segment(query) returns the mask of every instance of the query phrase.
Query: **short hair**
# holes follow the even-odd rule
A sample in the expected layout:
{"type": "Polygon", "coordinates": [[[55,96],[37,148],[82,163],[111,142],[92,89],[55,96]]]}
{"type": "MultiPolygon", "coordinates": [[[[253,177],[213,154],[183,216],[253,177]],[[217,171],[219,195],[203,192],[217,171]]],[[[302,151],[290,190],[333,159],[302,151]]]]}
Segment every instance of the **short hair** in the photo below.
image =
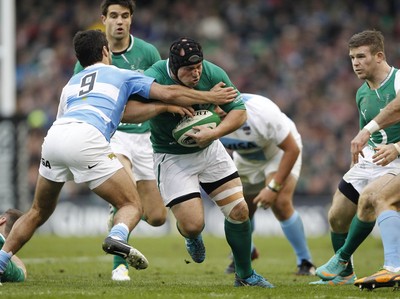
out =
{"type": "Polygon", "coordinates": [[[172,72],[176,77],[180,67],[196,64],[203,61],[203,53],[201,45],[193,39],[185,37],[181,37],[173,42],[170,47],[169,56],[169,66],[172,72]]]}
{"type": "Polygon", "coordinates": [[[95,63],[102,61],[103,57],[103,47],[106,47],[108,50],[108,42],[105,35],[102,31],[98,30],[88,30],[84,31],[80,31],[76,33],[73,39],[73,43],[76,56],[82,66],[86,67],[95,63]]]}
{"type": "Polygon", "coordinates": [[[9,209],[5,211],[0,217],[6,217],[5,234],[7,234],[8,235],[16,221],[23,215],[23,212],[17,209],[9,209]]]}
{"type": "Polygon", "coordinates": [[[375,54],[379,52],[383,52],[384,54],[384,37],[380,31],[374,30],[365,30],[363,31],[353,35],[350,39],[348,43],[348,45],[349,49],[356,48],[363,46],[368,46],[370,49],[371,54],[375,54]]]}
{"type": "Polygon", "coordinates": [[[103,16],[106,16],[108,11],[108,7],[111,5],[119,5],[125,7],[129,9],[131,15],[133,15],[134,12],[136,7],[136,4],[134,0],[103,0],[103,1],[101,4],[101,11],[103,16]]]}

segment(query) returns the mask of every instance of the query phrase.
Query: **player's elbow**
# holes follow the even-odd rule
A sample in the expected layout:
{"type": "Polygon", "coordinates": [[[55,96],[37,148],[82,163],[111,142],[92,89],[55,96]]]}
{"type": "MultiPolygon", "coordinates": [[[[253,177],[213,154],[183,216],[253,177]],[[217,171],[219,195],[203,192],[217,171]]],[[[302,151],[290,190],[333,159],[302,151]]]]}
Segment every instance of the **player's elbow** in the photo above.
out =
{"type": "Polygon", "coordinates": [[[247,118],[247,114],[246,110],[235,110],[237,111],[235,117],[237,121],[237,127],[239,128],[246,122],[247,118]]]}

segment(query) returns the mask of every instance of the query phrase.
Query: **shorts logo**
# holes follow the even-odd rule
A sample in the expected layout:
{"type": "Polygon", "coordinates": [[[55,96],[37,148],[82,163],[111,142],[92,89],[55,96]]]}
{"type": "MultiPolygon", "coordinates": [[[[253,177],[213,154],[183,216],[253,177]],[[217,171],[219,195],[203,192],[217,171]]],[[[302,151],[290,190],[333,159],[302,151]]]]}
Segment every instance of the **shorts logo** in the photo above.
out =
{"type": "Polygon", "coordinates": [[[108,155],[108,158],[111,160],[115,159],[118,157],[113,153],[112,153],[108,155]]]}
{"type": "Polygon", "coordinates": [[[88,165],[88,169],[91,169],[98,165],[100,163],[97,163],[93,165],[88,165]]]}
{"type": "Polygon", "coordinates": [[[45,158],[41,158],[41,162],[44,167],[51,169],[51,166],[49,161],[44,159],[45,158]]]}

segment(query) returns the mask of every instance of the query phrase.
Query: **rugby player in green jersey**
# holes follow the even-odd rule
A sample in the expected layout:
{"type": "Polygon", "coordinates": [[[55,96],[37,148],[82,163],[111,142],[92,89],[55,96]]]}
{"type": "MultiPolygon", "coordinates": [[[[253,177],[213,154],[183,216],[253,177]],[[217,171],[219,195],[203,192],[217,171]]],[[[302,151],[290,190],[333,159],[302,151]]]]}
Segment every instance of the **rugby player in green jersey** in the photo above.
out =
{"type": "MultiPolygon", "coordinates": [[[[365,288],[372,289],[382,287],[389,287],[394,286],[398,288],[400,281],[400,246],[399,242],[400,238],[400,214],[398,213],[400,205],[399,193],[400,177],[400,169],[396,172],[391,172],[374,181],[366,187],[360,195],[356,218],[351,224],[348,236],[345,243],[340,250],[347,254],[352,254],[364,239],[359,237],[359,231],[367,230],[361,235],[366,238],[367,232],[372,230],[370,224],[377,222],[380,230],[384,251],[384,263],[381,270],[369,276],[361,278],[355,281],[355,285],[361,288],[365,288]]],[[[396,98],[389,103],[378,115],[361,129],[357,135],[351,142],[352,163],[358,163],[361,156],[364,156],[364,148],[370,141],[370,137],[386,131],[381,130],[399,122],[400,118],[400,96],[397,92],[396,98]]],[[[399,159],[400,151],[400,141],[376,146],[373,162],[384,167],[394,161],[399,159]]]]}
{"type": "MultiPolygon", "coordinates": [[[[0,282],[21,282],[25,280],[27,276],[26,268],[24,264],[17,256],[13,255],[13,256],[1,278],[0,282]]],[[[16,209],[9,209],[0,215],[0,250],[3,246],[5,241],[13,225],[19,218],[23,213],[16,209]]]]}
{"type": "MultiPolygon", "coordinates": [[[[152,149],[150,141],[150,129],[148,121],[136,124],[121,122],[111,140],[111,145],[114,152],[136,184],[143,208],[143,219],[152,226],[160,226],[166,222],[167,213],[157,187],[153,169],[153,158],[152,149]]],[[[161,59],[160,55],[155,46],[137,37],[134,37],[130,32],[133,16],[136,6],[134,0],[104,0],[101,5],[101,20],[105,27],[105,31],[111,52],[112,58],[112,64],[120,68],[133,70],[142,72],[151,66],[152,64],[161,59]]],[[[127,262],[122,258],[114,255],[112,275],[112,280],[121,281],[130,281],[127,262]]],[[[110,205],[110,213],[109,226],[113,223],[112,219],[116,209],[110,205]]],[[[77,62],[74,72],[76,73],[82,70],[82,66],[77,62]]]]}
{"type": "MultiPolygon", "coordinates": [[[[220,209],[225,219],[224,224],[225,236],[232,251],[236,267],[234,286],[256,286],[266,288],[273,288],[272,284],[253,270],[251,263],[251,226],[248,207],[244,199],[242,184],[235,165],[219,139],[221,137],[238,129],[246,121],[246,109],[238,91],[236,101],[219,106],[227,113],[225,117],[217,127],[213,129],[208,126],[196,127],[196,133],[188,133],[189,137],[193,138],[194,144],[189,147],[180,144],[173,136],[172,132],[181,120],[181,116],[168,113],[161,113],[150,119],[151,135],[151,140],[154,152],[154,167],[159,189],[165,204],[173,213],[177,221],[176,225],[180,234],[184,237],[187,250],[194,262],[200,263],[205,260],[206,253],[201,233],[204,227],[204,211],[200,191],[200,186],[208,194],[210,198],[220,209]]],[[[183,37],[173,42],[170,48],[169,59],[158,61],[144,73],[154,78],[156,82],[162,85],[178,84],[202,91],[212,90],[219,82],[223,82],[227,87],[234,87],[225,71],[216,65],[204,59],[201,45],[193,39],[183,37]]],[[[215,106],[211,104],[192,105],[194,110],[205,110],[214,111],[215,106]]]]}
{"type": "MultiPolygon", "coordinates": [[[[335,285],[352,284],[357,280],[352,266],[351,256],[372,230],[375,224],[376,214],[370,212],[373,206],[367,199],[373,192],[379,190],[399,172],[400,162],[395,144],[400,141],[400,123],[396,122],[384,129],[374,128],[370,123],[388,104],[394,100],[400,89],[400,73],[397,68],[392,67],[387,63],[384,48],[384,38],[380,31],[373,30],[366,30],[352,36],[348,44],[350,57],[353,69],[357,77],[365,81],[356,93],[356,101],[359,112],[360,129],[366,127],[375,133],[368,136],[368,142],[362,150],[362,155],[358,156],[358,153],[353,151],[352,161],[354,166],[345,174],[333,199],[332,205],[329,211],[329,220],[331,228],[331,238],[335,254],[328,262],[317,269],[316,274],[323,279],[315,284],[324,284],[335,285]],[[363,208],[367,213],[363,214],[363,208]],[[369,218],[365,215],[370,213],[369,218]]],[[[394,213],[398,219],[397,211],[391,211],[390,213],[381,215],[378,223],[392,217],[394,213]]],[[[388,193],[382,193],[379,198],[383,196],[388,193]]],[[[393,226],[396,230],[398,230],[398,226],[393,226]]]]}

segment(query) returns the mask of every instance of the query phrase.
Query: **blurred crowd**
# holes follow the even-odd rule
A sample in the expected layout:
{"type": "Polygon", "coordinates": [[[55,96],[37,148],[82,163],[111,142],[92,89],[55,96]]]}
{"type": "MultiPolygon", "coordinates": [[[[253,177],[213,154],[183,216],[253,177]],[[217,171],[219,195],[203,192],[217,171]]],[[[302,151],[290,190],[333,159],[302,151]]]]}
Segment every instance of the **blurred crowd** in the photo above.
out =
{"type": "MultiPolygon", "coordinates": [[[[167,58],[169,46],[173,40],[181,36],[193,37],[203,44],[205,58],[224,68],[240,91],[261,94],[274,100],[286,114],[294,120],[303,138],[303,165],[297,193],[308,195],[331,195],[350,164],[350,141],[358,130],[358,113],[355,102],[356,89],[363,83],[353,73],[348,55],[347,41],[353,34],[366,29],[376,29],[382,31],[385,37],[387,59],[390,65],[400,67],[400,1],[320,0],[295,1],[287,0],[204,0],[200,1],[178,0],[136,0],[137,9],[134,15],[132,34],[153,43],[160,51],[162,58],[167,58]]],[[[100,1],[64,0],[16,0],[17,39],[17,114],[26,115],[31,126],[28,148],[30,153],[29,181],[33,191],[36,180],[41,144],[45,133],[55,118],[61,90],[72,74],[75,61],[71,38],[77,31],[89,28],[103,28],[100,19],[100,1]]],[[[87,192],[87,188],[70,184],[67,189],[70,196],[87,192]]]]}

